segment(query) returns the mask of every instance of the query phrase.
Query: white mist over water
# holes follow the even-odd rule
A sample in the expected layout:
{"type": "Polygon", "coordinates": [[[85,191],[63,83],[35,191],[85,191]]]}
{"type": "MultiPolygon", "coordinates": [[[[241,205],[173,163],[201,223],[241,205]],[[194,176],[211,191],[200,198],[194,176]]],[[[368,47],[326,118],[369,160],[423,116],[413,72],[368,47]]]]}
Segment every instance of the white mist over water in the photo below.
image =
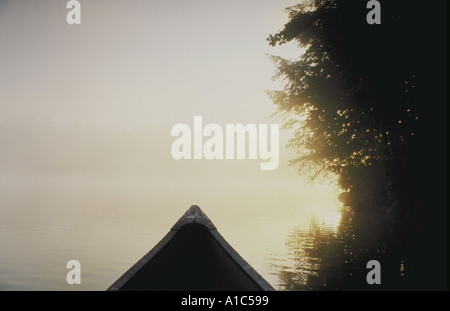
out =
{"type": "MultiPolygon", "coordinates": [[[[246,260],[272,284],[276,283],[276,276],[271,275],[268,267],[271,256],[282,253],[288,232],[294,225],[307,224],[313,214],[320,216],[339,215],[332,201],[318,200],[325,189],[309,188],[298,191],[298,199],[287,196],[302,184],[283,185],[268,181],[265,188],[243,188],[250,180],[234,184],[217,181],[198,200],[195,185],[198,181],[194,178],[168,182],[148,179],[123,179],[64,177],[28,177],[1,179],[0,242],[2,249],[0,256],[0,290],[104,290],[157,243],[191,204],[198,204],[211,219],[225,238],[246,260]],[[65,278],[68,271],[65,266],[68,261],[74,259],[80,261],[82,269],[82,285],[67,285],[65,278]]],[[[338,219],[328,218],[328,224],[334,225],[338,219]]]]}

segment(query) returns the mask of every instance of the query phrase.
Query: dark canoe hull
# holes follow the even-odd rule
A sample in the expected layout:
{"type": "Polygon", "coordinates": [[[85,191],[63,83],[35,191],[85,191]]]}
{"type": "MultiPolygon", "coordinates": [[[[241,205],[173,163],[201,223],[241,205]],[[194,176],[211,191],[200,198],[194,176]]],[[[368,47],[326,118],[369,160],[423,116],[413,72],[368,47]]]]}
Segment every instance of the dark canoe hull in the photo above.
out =
{"type": "Polygon", "coordinates": [[[214,291],[267,291],[274,290],[272,286],[259,275],[226,241],[219,233],[213,224],[198,206],[192,206],[172,228],[168,234],[149,252],[112,285],[107,289],[110,291],[147,290],[214,291]]]}

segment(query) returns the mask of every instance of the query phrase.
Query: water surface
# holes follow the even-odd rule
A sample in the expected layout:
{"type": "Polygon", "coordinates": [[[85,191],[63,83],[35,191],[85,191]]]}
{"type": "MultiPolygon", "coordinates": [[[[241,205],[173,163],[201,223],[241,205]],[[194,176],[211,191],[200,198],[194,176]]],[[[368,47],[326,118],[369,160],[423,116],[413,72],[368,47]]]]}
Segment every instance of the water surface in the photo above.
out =
{"type": "MultiPolygon", "coordinates": [[[[260,273],[277,289],[288,289],[279,273],[279,262],[292,260],[291,246],[285,245],[297,228],[307,228],[312,219],[320,219],[321,227],[336,230],[340,218],[336,200],[317,200],[321,193],[331,190],[325,186],[301,190],[302,183],[267,183],[265,189],[259,182],[258,187],[249,187],[249,179],[232,184],[218,180],[211,181],[212,185],[199,203],[193,194],[193,180],[168,181],[139,178],[113,178],[86,176],[10,176],[0,179],[0,290],[104,290],[157,243],[191,204],[198,204],[211,219],[228,242],[260,273]],[[82,273],[82,285],[70,285],[66,284],[67,262],[73,259],[80,261],[82,273]],[[291,194],[299,192],[299,199],[291,194]]],[[[300,272],[313,272],[313,266],[300,272]]]]}

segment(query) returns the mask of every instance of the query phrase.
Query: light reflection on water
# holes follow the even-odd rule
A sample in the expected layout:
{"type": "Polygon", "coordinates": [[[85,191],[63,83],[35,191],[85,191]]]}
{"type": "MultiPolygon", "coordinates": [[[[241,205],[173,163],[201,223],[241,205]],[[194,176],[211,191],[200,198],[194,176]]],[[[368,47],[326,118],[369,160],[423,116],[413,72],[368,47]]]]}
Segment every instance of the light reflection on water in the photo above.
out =
{"type": "MultiPolygon", "coordinates": [[[[105,180],[93,182],[85,179],[68,179],[62,178],[31,178],[25,181],[0,180],[0,290],[104,290],[110,285],[159,241],[189,206],[183,200],[174,196],[169,204],[164,202],[167,194],[158,199],[158,191],[168,186],[158,181],[134,182],[120,182],[105,180]],[[73,258],[81,262],[82,284],[78,286],[71,286],[66,283],[66,263],[73,258]]],[[[332,200],[327,207],[315,206],[308,208],[301,205],[290,204],[274,208],[274,202],[250,193],[251,200],[243,198],[257,207],[253,210],[231,205],[225,200],[216,202],[216,207],[212,208],[214,197],[199,204],[211,219],[228,242],[260,273],[275,287],[282,290],[303,289],[308,282],[299,280],[318,273],[319,264],[313,254],[307,252],[307,248],[314,248],[318,234],[337,234],[340,215],[332,200]],[[315,224],[316,232],[304,231],[311,222],[315,224]],[[290,279],[295,280],[294,285],[288,285],[290,279]]],[[[229,200],[242,200],[244,191],[229,200]]],[[[284,193],[279,189],[273,189],[274,193],[284,193]]]]}
{"type": "Polygon", "coordinates": [[[351,290],[360,289],[366,285],[367,261],[373,259],[380,259],[384,249],[369,248],[364,244],[359,243],[354,228],[353,218],[354,214],[350,208],[343,207],[340,211],[341,218],[338,226],[334,227],[327,225],[318,218],[314,217],[310,219],[309,225],[295,226],[290,232],[287,238],[285,253],[271,258],[272,274],[278,276],[278,281],[276,285],[279,290],[292,290],[296,291],[309,290],[351,290]]]}

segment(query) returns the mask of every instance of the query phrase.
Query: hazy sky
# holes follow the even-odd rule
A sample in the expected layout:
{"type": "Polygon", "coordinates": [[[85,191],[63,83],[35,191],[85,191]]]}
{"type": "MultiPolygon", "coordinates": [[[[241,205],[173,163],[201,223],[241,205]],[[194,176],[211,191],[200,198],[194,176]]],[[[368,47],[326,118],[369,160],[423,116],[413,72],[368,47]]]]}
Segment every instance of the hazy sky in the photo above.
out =
{"type": "MultiPolygon", "coordinates": [[[[141,152],[141,161],[135,161],[136,148],[118,140],[111,143],[114,147],[102,147],[98,140],[83,138],[82,147],[72,134],[52,141],[53,134],[43,132],[40,138],[33,135],[3,132],[3,136],[9,136],[2,145],[4,166],[9,165],[4,159],[21,160],[23,169],[29,164],[38,167],[43,163],[67,163],[69,157],[87,160],[77,162],[79,172],[100,165],[92,160],[97,152],[98,162],[107,165],[108,159],[102,160],[103,154],[116,155],[124,160],[112,170],[147,161],[145,165],[160,168],[161,174],[205,171],[223,171],[226,176],[235,179],[231,166],[242,176],[242,166],[249,170],[250,178],[260,161],[250,161],[240,164],[218,161],[213,164],[183,162],[177,163],[170,155],[170,145],[176,139],[170,136],[172,126],[178,123],[185,123],[193,127],[193,116],[202,115],[204,124],[217,123],[223,126],[227,123],[271,123],[266,118],[276,109],[264,90],[280,87],[271,80],[275,67],[266,54],[298,57],[299,51],[297,46],[270,47],[266,40],[269,34],[277,32],[287,22],[286,7],[297,4],[297,0],[208,1],[204,0],[169,1],[152,1],[144,0],[122,1],[101,0],[81,1],[81,25],[67,25],[67,1],[57,0],[27,1],[23,0],[0,1],[0,121],[29,123],[33,120],[46,120],[61,128],[72,128],[74,124],[86,124],[106,129],[146,129],[152,132],[138,143],[147,146],[146,152],[141,152]],[[61,143],[69,156],[61,156],[61,143]],[[38,152],[30,148],[32,144],[40,146],[38,152]]],[[[281,131],[280,152],[280,169],[295,175],[294,170],[285,164],[293,156],[284,147],[289,136],[281,131]]]]}
{"type": "Polygon", "coordinates": [[[139,0],[123,1],[99,0],[81,1],[82,25],[67,25],[66,20],[66,1],[62,0],[2,0],[0,4],[0,120],[19,120],[30,117],[52,119],[56,125],[72,125],[75,121],[92,123],[102,127],[114,127],[139,128],[143,126],[159,126],[166,129],[179,122],[191,122],[194,114],[204,115],[205,122],[225,123],[260,122],[275,109],[263,90],[276,87],[271,81],[274,66],[265,54],[297,55],[298,48],[272,48],[265,42],[268,35],[281,29],[287,19],[283,9],[298,2],[294,0],[208,1],[204,0],[163,1],[139,0]]]}
{"type": "Polygon", "coordinates": [[[299,0],[231,0],[225,1],[209,0],[157,1],[139,0],[125,1],[99,0],[81,1],[81,25],[67,25],[67,2],[62,0],[2,0],[0,6],[0,122],[33,124],[32,120],[49,120],[60,129],[71,128],[76,124],[94,126],[105,129],[130,129],[150,131],[149,135],[129,138],[100,134],[58,133],[54,135],[47,130],[29,130],[31,134],[6,129],[0,132],[3,166],[19,161],[22,168],[49,165],[53,167],[41,171],[69,171],[66,164],[71,161],[72,170],[84,171],[110,165],[105,171],[133,167],[132,171],[150,172],[157,168],[158,176],[190,176],[194,174],[207,183],[209,179],[225,177],[235,181],[238,175],[256,179],[262,174],[273,181],[288,175],[290,180],[297,178],[295,170],[286,166],[289,160],[295,155],[284,147],[289,136],[284,131],[280,132],[280,164],[276,172],[258,172],[259,161],[213,160],[214,163],[175,160],[170,156],[171,128],[178,123],[186,123],[192,127],[194,115],[202,115],[204,124],[217,123],[223,126],[227,123],[271,123],[267,118],[276,108],[264,91],[280,87],[278,83],[272,81],[275,69],[267,54],[279,55],[290,58],[299,56],[300,49],[293,45],[274,48],[268,45],[266,38],[281,29],[288,19],[284,8],[297,4],[299,0]]]}
{"type": "MultiPolygon", "coordinates": [[[[172,126],[181,122],[192,126],[194,115],[202,115],[204,124],[211,123],[269,123],[268,116],[276,110],[264,90],[279,87],[271,80],[275,67],[266,54],[274,54],[289,57],[299,56],[299,48],[293,45],[274,48],[268,45],[266,38],[281,29],[288,19],[284,9],[296,4],[298,0],[282,0],[223,1],[211,0],[155,1],[141,0],[125,1],[99,0],[81,1],[81,25],[68,25],[66,21],[66,1],[58,0],[27,1],[23,0],[0,1],[0,122],[18,122],[19,126],[0,128],[0,172],[27,174],[63,174],[137,176],[165,180],[176,191],[185,191],[185,180],[196,178],[197,185],[190,190],[186,205],[200,201],[215,180],[234,185],[231,191],[248,192],[237,185],[237,180],[252,180],[248,187],[263,189],[273,187],[268,196],[277,196],[277,185],[295,185],[298,180],[297,172],[286,164],[295,155],[284,147],[289,136],[282,131],[280,135],[280,163],[277,170],[263,172],[259,170],[260,160],[174,160],[170,154],[170,147],[175,138],[170,135],[172,126]],[[33,127],[36,120],[49,120],[60,129],[73,128],[74,124],[86,124],[107,130],[136,129],[136,134],[119,135],[115,132],[102,133],[54,132],[49,128],[33,127]],[[31,128],[20,130],[30,124],[31,128]]],[[[289,198],[294,199],[299,195],[294,190],[289,198]]]]}

